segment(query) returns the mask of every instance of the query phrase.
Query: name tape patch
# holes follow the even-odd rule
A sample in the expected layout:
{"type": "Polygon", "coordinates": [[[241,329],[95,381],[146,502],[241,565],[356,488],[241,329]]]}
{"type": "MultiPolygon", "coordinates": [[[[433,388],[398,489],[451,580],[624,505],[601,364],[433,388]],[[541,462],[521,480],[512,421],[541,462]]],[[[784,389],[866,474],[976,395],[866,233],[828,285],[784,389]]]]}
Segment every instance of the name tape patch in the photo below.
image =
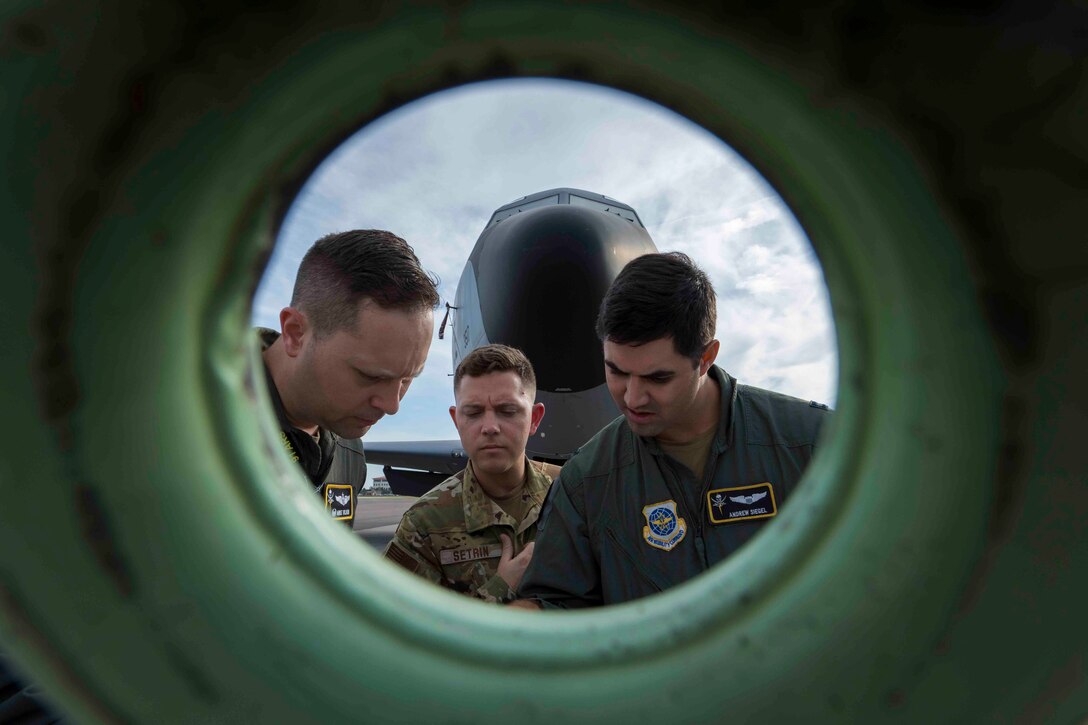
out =
{"type": "Polygon", "coordinates": [[[334,520],[340,520],[353,519],[354,515],[355,501],[351,485],[343,484],[327,483],[325,493],[325,507],[334,520]]]}
{"type": "Polygon", "coordinates": [[[707,504],[709,519],[713,524],[726,524],[776,516],[777,510],[773,486],[768,482],[744,486],[711,490],[707,492],[707,504]]]}
{"type": "Polygon", "coordinates": [[[489,558],[496,558],[501,557],[502,551],[502,544],[487,545],[475,546],[456,549],[446,549],[441,551],[439,556],[441,565],[448,565],[489,558]]]}

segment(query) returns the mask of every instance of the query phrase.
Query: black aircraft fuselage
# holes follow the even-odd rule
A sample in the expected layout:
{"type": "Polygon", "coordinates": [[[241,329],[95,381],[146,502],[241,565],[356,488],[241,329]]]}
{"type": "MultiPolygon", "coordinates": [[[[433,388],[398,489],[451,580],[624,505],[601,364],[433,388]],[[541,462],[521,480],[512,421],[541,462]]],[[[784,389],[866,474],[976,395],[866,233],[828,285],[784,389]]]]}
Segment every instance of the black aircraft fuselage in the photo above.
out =
{"type": "MultiPolygon", "coordinates": [[[[596,193],[561,187],[527,196],[496,209],[477,241],[463,271],[450,312],[454,367],[472,349],[492,342],[520,348],[532,362],[537,376],[537,400],[545,404],[546,414],[538,430],[528,441],[527,452],[532,459],[561,464],[618,413],[605,384],[602,348],[594,328],[600,303],[612,280],[630,260],[657,249],[632,207],[596,193]]],[[[467,463],[459,441],[366,443],[368,460],[385,465],[385,474],[395,492],[419,495],[467,463]],[[431,476],[399,470],[404,468],[431,472],[431,476]]]]}

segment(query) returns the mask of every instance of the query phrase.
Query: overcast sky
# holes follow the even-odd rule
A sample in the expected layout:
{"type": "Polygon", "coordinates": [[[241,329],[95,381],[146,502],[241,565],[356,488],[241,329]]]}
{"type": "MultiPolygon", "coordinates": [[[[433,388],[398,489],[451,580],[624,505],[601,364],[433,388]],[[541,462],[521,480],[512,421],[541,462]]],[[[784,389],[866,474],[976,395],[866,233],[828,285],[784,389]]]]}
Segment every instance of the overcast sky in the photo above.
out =
{"type": "MultiPolygon", "coordinates": [[[[296,269],[308,246],[327,233],[357,228],[386,228],[410,241],[426,269],[439,276],[442,299],[451,301],[468,254],[494,209],[524,195],[564,185],[604,194],[634,207],[660,251],[686,251],[711,276],[718,296],[719,365],[743,382],[834,405],[836,395],[837,355],[826,287],[812,249],[792,214],[763,178],[718,138],[672,112],[637,97],[609,89],[563,81],[493,81],[438,93],[387,115],[353,135],[321,164],[293,204],[279,235],[276,249],[254,300],[253,324],[278,329],[278,311],[288,304],[296,269]]],[[[369,440],[456,439],[457,433],[446,411],[452,400],[450,339],[439,341],[436,334],[423,376],[412,385],[397,415],[385,418],[368,433],[369,440]]],[[[380,467],[370,466],[370,476],[380,475],[380,467]]]]}

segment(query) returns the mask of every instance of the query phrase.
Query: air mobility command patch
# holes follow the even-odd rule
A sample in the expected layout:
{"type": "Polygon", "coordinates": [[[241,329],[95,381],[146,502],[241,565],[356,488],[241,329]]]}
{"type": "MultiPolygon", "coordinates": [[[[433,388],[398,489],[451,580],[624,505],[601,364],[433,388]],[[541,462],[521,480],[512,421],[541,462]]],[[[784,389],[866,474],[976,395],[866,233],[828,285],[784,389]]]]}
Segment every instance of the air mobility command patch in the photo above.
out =
{"type": "Polygon", "coordinates": [[[352,492],[352,487],[348,484],[327,483],[325,487],[325,506],[334,520],[352,520],[354,516],[355,501],[352,492]]]}
{"type": "Polygon", "coordinates": [[[724,524],[773,517],[777,512],[773,486],[768,482],[745,486],[712,490],[707,492],[707,504],[710,522],[714,524],[724,524]]]}
{"type": "Polygon", "coordinates": [[[643,528],[643,537],[649,545],[666,551],[672,550],[684,537],[687,531],[685,520],[677,515],[675,501],[670,500],[649,505],[641,509],[648,525],[643,528]]]}

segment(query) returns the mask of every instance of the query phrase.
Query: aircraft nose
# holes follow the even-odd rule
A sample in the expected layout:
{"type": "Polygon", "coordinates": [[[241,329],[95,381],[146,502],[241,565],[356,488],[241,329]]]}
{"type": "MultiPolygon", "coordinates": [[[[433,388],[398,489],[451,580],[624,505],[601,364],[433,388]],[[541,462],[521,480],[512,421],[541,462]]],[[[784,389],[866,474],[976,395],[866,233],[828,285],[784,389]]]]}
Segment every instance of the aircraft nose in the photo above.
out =
{"type": "Polygon", "coordinates": [[[658,251],[646,230],[628,218],[602,211],[605,205],[582,206],[575,200],[584,200],[579,194],[563,192],[569,201],[527,209],[486,228],[486,245],[480,247],[468,274],[475,277],[482,326],[491,342],[501,342],[522,350],[534,365],[538,391],[573,392],[590,390],[605,382],[601,345],[592,322],[612,281],[629,261],[643,254],[658,251]],[[560,339],[566,354],[557,355],[555,345],[560,339]],[[590,324],[572,324],[578,320],[589,320],[590,324]]]}

